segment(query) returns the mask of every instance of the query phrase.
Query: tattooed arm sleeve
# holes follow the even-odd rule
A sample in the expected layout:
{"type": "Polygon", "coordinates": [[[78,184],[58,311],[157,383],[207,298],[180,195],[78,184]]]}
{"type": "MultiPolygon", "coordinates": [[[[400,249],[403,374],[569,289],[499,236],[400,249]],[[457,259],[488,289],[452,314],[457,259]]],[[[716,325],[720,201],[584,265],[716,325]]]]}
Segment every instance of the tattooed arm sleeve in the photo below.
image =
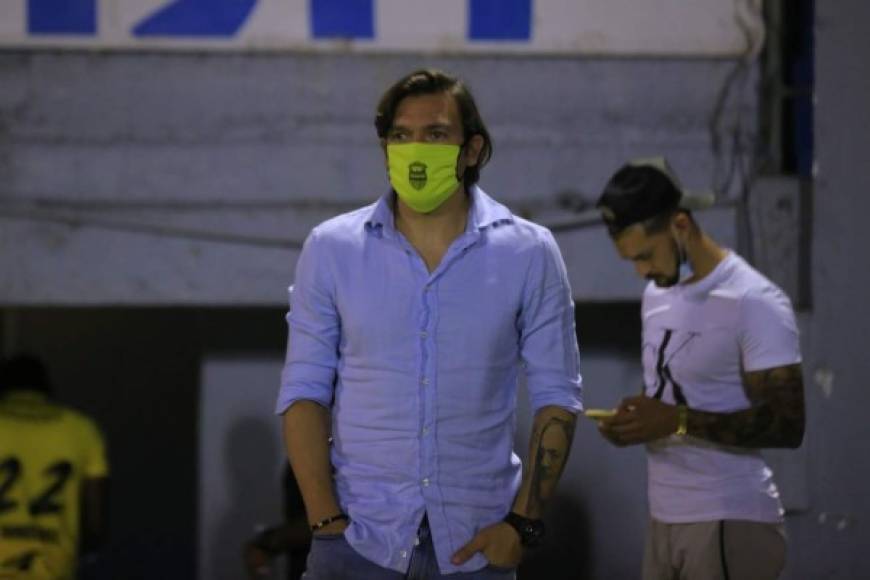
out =
{"type": "Polygon", "coordinates": [[[573,439],[576,421],[576,415],[556,406],[545,406],[535,416],[530,440],[529,455],[520,490],[514,503],[513,511],[531,518],[540,518],[547,502],[552,496],[566,464],[573,439]]]}
{"type": "Polygon", "coordinates": [[[723,444],[751,448],[796,448],[802,443],[805,420],[804,397],[801,366],[796,364],[759,371],[744,373],[744,388],[752,406],[748,409],[730,413],[713,413],[690,409],[688,415],[688,435],[723,444]]]}

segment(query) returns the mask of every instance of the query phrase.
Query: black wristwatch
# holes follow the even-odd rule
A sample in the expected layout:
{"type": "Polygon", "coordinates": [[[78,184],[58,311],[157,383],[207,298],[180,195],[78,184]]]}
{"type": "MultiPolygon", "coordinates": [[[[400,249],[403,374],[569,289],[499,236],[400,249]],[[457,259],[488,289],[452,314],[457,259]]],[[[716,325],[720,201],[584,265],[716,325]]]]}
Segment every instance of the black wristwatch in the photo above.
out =
{"type": "Polygon", "coordinates": [[[514,512],[509,512],[505,517],[503,521],[512,526],[519,534],[522,545],[528,547],[535,547],[542,543],[545,533],[545,529],[544,522],[539,519],[532,519],[524,517],[514,512]]]}

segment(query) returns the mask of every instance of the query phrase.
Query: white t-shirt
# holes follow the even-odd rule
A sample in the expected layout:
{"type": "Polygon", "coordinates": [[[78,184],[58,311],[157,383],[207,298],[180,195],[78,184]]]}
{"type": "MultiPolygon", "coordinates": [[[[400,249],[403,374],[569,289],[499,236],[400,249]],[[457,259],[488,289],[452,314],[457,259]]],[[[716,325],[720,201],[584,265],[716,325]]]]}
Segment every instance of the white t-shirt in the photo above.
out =
{"type": "MultiPolygon", "coordinates": [[[[642,303],[644,380],[646,393],[670,404],[683,402],[693,409],[715,412],[730,412],[748,408],[750,403],[744,392],[741,371],[748,372],[795,364],[801,361],[798,330],[790,301],[782,291],[732,252],[709,275],[695,283],[661,288],[652,283],[645,290],[642,303]]],[[[728,519],[773,522],[782,521],[782,509],[772,473],[757,450],[720,445],[695,438],[671,436],[648,444],[649,501],[652,518],[667,523],[681,523],[728,519]]]]}

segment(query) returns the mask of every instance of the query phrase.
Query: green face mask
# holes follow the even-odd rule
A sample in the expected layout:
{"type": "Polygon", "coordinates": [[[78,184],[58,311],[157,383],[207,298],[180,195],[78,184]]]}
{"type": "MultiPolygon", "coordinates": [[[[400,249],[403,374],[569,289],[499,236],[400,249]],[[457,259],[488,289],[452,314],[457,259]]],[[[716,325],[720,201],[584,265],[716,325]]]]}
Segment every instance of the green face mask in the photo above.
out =
{"type": "Polygon", "coordinates": [[[417,143],[387,145],[387,152],[390,182],[402,201],[414,210],[421,213],[429,213],[444,203],[458,188],[459,182],[456,176],[457,160],[461,149],[459,145],[452,145],[417,143]]]}

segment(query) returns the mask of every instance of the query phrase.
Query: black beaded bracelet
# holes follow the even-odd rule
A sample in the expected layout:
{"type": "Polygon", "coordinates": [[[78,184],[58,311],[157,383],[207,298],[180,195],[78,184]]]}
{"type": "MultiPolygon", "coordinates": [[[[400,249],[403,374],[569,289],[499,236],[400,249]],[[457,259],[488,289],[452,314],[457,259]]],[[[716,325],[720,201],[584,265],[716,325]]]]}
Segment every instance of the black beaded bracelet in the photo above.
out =
{"type": "Polygon", "coordinates": [[[323,528],[332,523],[336,521],[342,520],[349,521],[349,516],[343,512],[338,514],[334,515],[323,519],[310,526],[311,531],[314,532],[323,528]]]}

